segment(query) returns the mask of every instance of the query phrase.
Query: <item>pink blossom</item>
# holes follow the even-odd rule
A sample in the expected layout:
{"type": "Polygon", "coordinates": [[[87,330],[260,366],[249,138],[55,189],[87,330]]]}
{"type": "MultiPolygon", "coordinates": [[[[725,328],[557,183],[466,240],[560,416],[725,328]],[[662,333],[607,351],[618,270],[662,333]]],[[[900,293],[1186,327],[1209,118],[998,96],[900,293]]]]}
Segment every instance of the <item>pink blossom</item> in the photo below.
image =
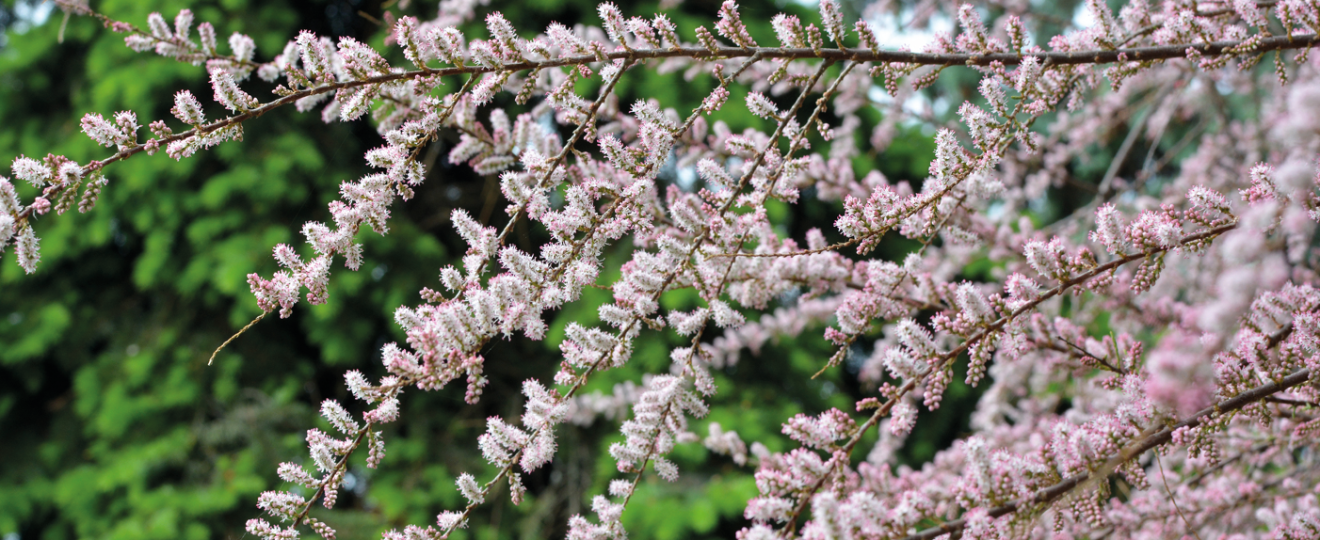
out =
{"type": "Polygon", "coordinates": [[[756,47],[757,45],[741,21],[737,4],[734,0],[725,0],[719,11],[719,20],[715,26],[720,35],[743,47],[756,47]]]}
{"type": "Polygon", "coordinates": [[[1177,334],[1161,341],[1161,346],[1152,352],[1149,362],[1150,378],[1145,388],[1153,400],[1184,415],[1191,413],[1209,404],[1214,394],[1214,377],[1213,364],[1207,360],[1201,340],[1188,334],[1177,334]]]}

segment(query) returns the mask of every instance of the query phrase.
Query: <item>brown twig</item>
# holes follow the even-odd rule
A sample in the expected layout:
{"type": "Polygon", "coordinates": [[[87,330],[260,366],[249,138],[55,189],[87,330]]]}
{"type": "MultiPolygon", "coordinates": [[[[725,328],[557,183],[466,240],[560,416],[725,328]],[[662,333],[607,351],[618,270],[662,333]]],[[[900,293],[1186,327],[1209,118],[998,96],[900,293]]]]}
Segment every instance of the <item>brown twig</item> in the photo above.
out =
{"type": "MultiPolygon", "coordinates": [[[[1161,247],[1120,257],[1066,280],[988,325],[953,349],[937,357],[927,373],[945,369],[959,356],[970,349],[973,345],[1004,328],[1007,324],[1038,305],[1096,277],[1115,270],[1125,264],[1174,249],[1161,247]]],[[[902,386],[864,422],[834,456],[849,456],[864,434],[879,423],[880,419],[888,413],[898,400],[913,390],[923,377],[913,377],[902,386]]],[[[797,519],[806,508],[811,495],[819,491],[830,476],[825,473],[814,483],[799,500],[787,521],[789,528],[795,527],[797,519]]],[[[1235,228],[1238,224],[1234,223],[1182,237],[1176,245],[1180,246],[1213,238],[1235,228]]],[[[952,531],[944,531],[940,535],[952,531]]]]}
{"type": "MultiPolygon", "coordinates": [[[[1188,418],[1147,435],[1128,447],[1099,470],[1112,470],[1126,461],[1172,440],[1173,431],[1185,428],[1194,428],[1213,418],[1235,411],[1273,395],[1308,381],[1311,377],[1311,369],[1302,369],[1280,380],[1261,385],[1229,399],[1224,400],[1195,413],[1188,418]]],[[[1012,513],[1025,506],[1047,505],[1092,479],[1093,473],[1088,472],[1071,476],[1053,485],[1038,491],[1031,497],[991,509],[987,514],[993,518],[1012,513]]],[[[967,524],[965,519],[951,521],[909,536],[902,540],[932,540],[939,536],[960,531],[967,524]]]]}
{"type": "Polygon", "coordinates": [[[211,365],[217,354],[229,344],[244,333],[258,322],[263,319],[265,315],[269,313],[268,311],[263,311],[263,312],[221,344],[212,354],[206,365],[211,365]]]}
{"type": "MultiPolygon", "coordinates": [[[[1233,53],[1244,41],[1224,41],[1211,43],[1169,45],[1102,50],[1028,53],[950,54],[875,50],[855,48],[813,50],[808,48],[750,48],[720,47],[713,50],[695,46],[654,49],[633,49],[610,52],[604,55],[606,59],[633,62],[650,59],[687,57],[697,60],[712,60],[753,57],[768,59],[820,59],[840,61],[890,63],[946,66],[950,65],[987,66],[992,64],[1017,65],[1031,57],[1045,65],[1072,65],[1105,64],[1123,61],[1156,61],[1185,57],[1190,50],[1207,57],[1233,53]]],[[[254,118],[306,97],[346,89],[425,77],[500,72],[512,72],[596,63],[601,59],[594,55],[575,55],[550,60],[507,63],[498,67],[468,66],[395,72],[356,80],[323,84],[297,91],[243,113],[158,140],[161,145],[206,133],[254,118]]],[[[1309,34],[1297,36],[1276,36],[1261,39],[1250,53],[1311,48],[1320,44],[1320,35],[1309,34]]],[[[85,166],[83,174],[142,152],[146,146],[138,145],[120,151],[108,158],[85,166]]],[[[34,210],[30,205],[18,213],[16,221],[25,221],[34,210]]]]}

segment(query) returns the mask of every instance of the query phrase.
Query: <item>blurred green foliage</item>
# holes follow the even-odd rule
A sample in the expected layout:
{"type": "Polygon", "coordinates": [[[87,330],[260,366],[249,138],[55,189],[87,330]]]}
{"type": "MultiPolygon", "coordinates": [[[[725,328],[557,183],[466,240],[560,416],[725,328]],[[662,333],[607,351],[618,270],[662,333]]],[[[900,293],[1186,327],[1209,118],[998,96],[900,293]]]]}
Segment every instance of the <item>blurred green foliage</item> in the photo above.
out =
{"type": "MultiPolygon", "coordinates": [[[[270,250],[279,241],[301,246],[300,224],[325,219],[340,182],[364,175],[363,153],[381,141],[369,124],[322,124],[318,115],[283,111],[248,122],[244,139],[182,161],[144,154],[108,168],[110,183],[93,212],[37,219],[43,257],[38,273],[25,277],[9,252],[0,261],[0,536],[25,539],[241,538],[259,492],[279,487],[274,468],[281,461],[307,461],[303,432],[325,424],[314,414],[321,400],[333,397],[354,408],[341,380],[347,368],[380,375],[379,346],[403,338],[391,317],[396,306],[419,303],[418,289],[436,285],[436,272],[466,248],[447,225],[450,210],[461,207],[501,225],[503,216],[489,210],[496,183],[443,159],[456,135],[440,140],[431,176],[413,201],[396,205],[388,237],[363,232],[368,260],[361,272],[337,271],[331,281],[331,301],[321,306],[300,305],[291,319],[266,318],[206,365],[213,349],[259,313],[246,285],[246,274],[274,272],[270,250]]],[[[70,19],[59,43],[60,11],[41,25],[14,18],[36,4],[6,0],[0,13],[7,29],[0,59],[0,160],[57,153],[85,162],[108,154],[79,132],[82,114],[134,110],[144,124],[167,116],[174,91],[211,96],[203,69],[127,49],[119,37],[87,18],[70,19]]],[[[379,471],[354,461],[351,483],[334,511],[315,510],[345,538],[365,538],[404,524],[432,524],[436,513],[462,504],[452,481],[463,470],[491,477],[474,444],[488,416],[516,417],[521,411],[520,382],[532,376],[546,381],[556,368],[561,330],[570,321],[591,321],[609,293],[590,289],[582,301],[553,314],[551,338],[544,342],[499,341],[487,353],[490,384],[480,405],[464,406],[461,387],[405,394],[402,420],[386,429],[388,455],[379,471]]],[[[719,373],[710,416],[692,426],[701,435],[712,420],[776,451],[793,447],[778,431],[784,418],[834,407],[845,409],[874,390],[861,388],[853,366],[810,379],[833,351],[814,329],[800,338],[779,341],[719,373]]],[[[561,428],[560,452],[551,465],[529,476],[530,498],[517,508],[499,491],[459,536],[484,539],[560,537],[570,514],[580,513],[617,473],[605,449],[619,438],[616,422],[600,421],[590,426],[561,428]]],[[[112,17],[142,25],[151,10],[170,18],[185,6],[223,35],[240,30],[256,39],[259,58],[270,58],[301,28],[382,43],[382,3],[374,0],[103,0],[92,5],[112,17]]],[[[673,485],[647,475],[623,519],[635,538],[730,537],[741,525],[743,503],[757,492],[750,472],[696,444],[675,451],[683,476],[673,485]]],[[[652,96],[666,106],[689,111],[715,83],[638,70],[619,86],[621,104],[652,96]]],[[[858,157],[859,173],[878,167],[893,180],[922,178],[931,152],[930,134],[912,130],[882,154],[858,157]]],[[[615,384],[669,369],[669,351],[684,342],[671,333],[645,333],[629,366],[597,376],[587,391],[610,392],[615,384]]],[[[908,457],[917,464],[957,435],[972,391],[956,384],[935,422],[923,422],[908,457]]],[[[540,29],[549,20],[594,20],[594,2],[540,0],[493,5],[521,29],[540,29]]],[[[836,205],[814,202],[776,209],[793,238],[816,226],[831,234],[836,205]]],[[[815,20],[808,8],[765,4],[743,8],[756,39],[772,42],[768,19],[781,8],[815,20]]],[[[717,2],[688,2],[673,17],[689,38],[696,24],[712,24],[717,2]]],[[[736,129],[767,124],[745,112],[742,89],[716,117],[736,129]]],[[[681,290],[664,296],[666,308],[694,306],[696,295],[681,290]]],[[[523,228],[516,241],[525,247],[545,238],[541,230],[523,228]]],[[[409,12],[426,18],[434,7],[417,1],[409,12]]],[[[655,12],[651,3],[625,8],[629,15],[655,12]]],[[[250,92],[268,97],[270,86],[254,80],[250,92]]],[[[872,110],[862,133],[881,118],[872,110]]],[[[499,105],[523,111],[504,95],[499,105]]],[[[479,20],[467,30],[484,36],[479,20]]],[[[902,243],[881,252],[903,253],[902,243]]]]}

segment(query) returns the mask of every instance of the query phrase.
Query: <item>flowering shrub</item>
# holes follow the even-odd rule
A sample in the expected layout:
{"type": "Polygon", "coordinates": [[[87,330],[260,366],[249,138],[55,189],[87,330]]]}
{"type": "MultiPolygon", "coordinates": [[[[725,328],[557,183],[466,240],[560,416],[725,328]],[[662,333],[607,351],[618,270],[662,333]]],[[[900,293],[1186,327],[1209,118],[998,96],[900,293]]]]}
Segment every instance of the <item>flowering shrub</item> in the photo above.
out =
{"type": "Polygon", "coordinates": [[[1319,221],[1320,65],[1308,53],[1320,40],[1320,6],[1314,0],[1129,3],[1116,12],[1099,0],[1086,3],[1092,23],[1042,37],[1025,2],[954,6],[955,33],[938,35],[920,52],[893,50],[868,20],[848,21],[835,0],[821,0],[818,21],[782,14],[772,18],[775,44],[759,44],[728,0],[710,27],[681,28],[663,14],[645,18],[601,3],[598,26],[550,24],[539,34],[514,28],[499,12],[484,15],[488,36],[466,35],[456,28],[475,14],[468,2],[445,2],[435,20],[390,19],[388,51],[302,32],[273,57],[258,59],[254,39],[235,32],[222,47],[215,27],[182,10],[171,23],[154,13],[144,28],[105,17],[76,2],[61,3],[69,12],[98,17],[131,48],[205,67],[219,111],[185,89],[174,96],[173,119],[152,119],[145,140],[133,111],[82,117],[82,131],[115,154],[82,164],[66,156],[15,157],[11,179],[0,177],[0,240],[29,274],[40,265],[39,216],[92,210],[116,161],[162,152],[176,161],[243,136],[244,122],[286,105],[336,123],[371,118],[385,143],[364,156],[376,172],[343,184],[324,221],[302,225],[308,248],[274,245],[275,274],[247,276],[260,310],[289,317],[301,302],[326,303],[336,262],[356,271],[369,257],[360,237],[388,233],[391,206],[429,178],[422,152],[445,131],[461,134],[446,159],[498,178],[508,224],[499,230],[458,209],[449,218],[469,249],[417,302],[394,313],[408,340],[381,348],[386,377],[373,380],[353,369],[343,379],[357,404],[326,400],[319,409],[333,431],[307,430],[308,464],[284,463],[276,474],[294,488],[263,493],[246,531],[263,539],[336,534],[309,510],[335,504],[351,459],[374,467],[389,457],[381,426],[399,420],[405,389],[458,392],[476,404],[487,385],[485,350],[496,339],[547,340],[547,314],[583,302],[587,288],[606,288],[612,300],[592,307],[600,321],[568,324],[554,377],[523,382],[524,412],[517,418],[490,417],[478,445],[494,476],[458,475],[456,488],[466,503],[384,536],[411,540],[449,537],[503,486],[517,505],[528,491],[523,479],[555,460],[562,425],[619,409],[622,438],[609,449],[618,474],[568,526],[569,538],[623,538],[622,515],[647,472],[673,483],[682,473],[670,454],[680,445],[699,443],[753,473],[759,494],[748,502],[739,538],[1140,537],[1198,536],[1320,538],[1316,436],[1320,428],[1320,297],[1314,224],[1319,221]],[[869,396],[853,407],[777,419],[797,447],[781,453],[711,423],[704,438],[689,427],[719,390],[714,374],[773,337],[820,330],[837,351],[817,361],[823,373],[856,356],[869,396]],[[944,398],[955,377],[984,388],[966,435],[919,470],[898,466],[893,454],[944,398]],[[1033,209],[1105,133],[1122,128],[1127,135],[1085,204],[1046,223],[1033,209]],[[859,154],[884,151],[901,124],[938,127],[927,178],[901,183],[855,166],[859,154]],[[618,104],[616,85],[647,69],[713,75],[718,84],[694,109],[678,110],[654,99],[618,104]],[[588,380],[630,361],[642,333],[673,332],[689,341],[669,352],[670,368],[610,397],[583,392],[588,380]],[[955,68],[976,74],[976,91],[949,120],[909,103],[955,68]],[[834,228],[792,239],[770,209],[811,200],[835,208],[834,228]],[[709,115],[743,105],[768,127],[736,133],[709,115]],[[543,228],[550,241],[530,249],[508,241],[519,223],[543,228]],[[664,309],[661,297],[687,288],[701,298],[696,310],[664,309]],[[1138,139],[1151,148],[1130,179],[1119,175],[1138,139]],[[1179,125],[1181,119],[1219,112],[1217,133],[1179,125]],[[912,247],[892,260],[877,255],[878,245],[896,236],[912,247]],[[279,85],[267,101],[242,87],[253,76],[279,85]],[[858,116],[878,105],[886,117],[867,135],[858,116]],[[1230,97],[1253,109],[1243,120],[1223,113],[1230,97]],[[1182,136],[1157,159],[1160,142],[1175,131],[1182,136]],[[683,171],[689,182],[662,179],[666,167],[683,171]]]}

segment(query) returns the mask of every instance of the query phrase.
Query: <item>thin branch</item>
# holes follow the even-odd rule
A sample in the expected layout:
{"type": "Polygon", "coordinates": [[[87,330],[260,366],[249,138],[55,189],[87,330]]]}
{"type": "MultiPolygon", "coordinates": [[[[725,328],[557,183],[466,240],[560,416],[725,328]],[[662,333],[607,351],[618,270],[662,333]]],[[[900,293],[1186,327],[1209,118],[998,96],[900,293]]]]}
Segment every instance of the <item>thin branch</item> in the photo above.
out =
{"type": "MultiPolygon", "coordinates": [[[[1248,452],[1242,452],[1227,459],[1221,460],[1213,466],[1184,482],[1183,486],[1192,487],[1208,476],[1247,456],[1248,452]]],[[[1251,448],[1249,452],[1256,453],[1261,452],[1268,448],[1268,445],[1258,445],[1251,448]]],[[[1266,398],[1265,401],[1269,401],[1273,398],[1266,398]]]]}
{"type": "Polygon", "coordinates": [[[1286,398],[1271,397],[1266,399],[1266,402],[1278,404],[1305,407],[1320,407],[1320,403],[1312,401],[1299,400],[1286,398]]]}
{"type": "Polygon", "coordinates": [[[1157,466],[1159,469],[1161,479],[1167,495],[1176,512],[1187,528],[1197,540],[1203,540],[1199,535],[1192,527],[1190,522],[1186,517],[1178,504],[1175,496],[1170,488],[1166,478],[1160,457],[1158,452],[1155,452],[1154,455],[1157,466]]]}
{"type": "MultiPolygon", "coordinates": [[[[939,367],[933,367],[925,373],[930,373],[947,368],[956,358],[975,344],[1004,328],[1008,323],[1047,300],[1058,296],[1070,289],[1108,272],[1115,270],[1125,264],[1174,249],[1161,247],[1117,258],[1071,278],[991,323],[950,351],[937,357],[939,367]]],[[[830,464],[839,456],[849,456],[864,434],[879,423],[880,419],[889,412],[898,400],[916,388],[922,377],[915,377],[908,380],[860,426],[849,440],[831,457],[830,464]]],[[[822,488],[830,475],[824,473],[801,497],[787,521],[789,529],[796,526],[796,521],[805,509],[811,497],[822,488]]],[[[1182,237],[1176,245],[1180,246],[1213,238],[1237,227],[1234,223],[1182,237]]]]}
{"type": "MultiPolygon", "coordinates": [[[[764,160],[765,155],[775,146],[789,119],[793,118],[805,101],[806,97],[832,62],[826,62],[821,64],[815,74],[808,82],[790,110],[779,118],[777,129],[764,150],[758,153],[757,159],[752,168],[741,179],[734,192],[741,191],[764,160]]],[[[790,144],[790,148],[782,160],[786,163],[824,107],[830,97],[855,64],[850,64],[817,102],[817,106],[797,137],[790,144]]],[[[636,471],[627,494],[621,503],[625,509],[630,501],[648,465],[658,452],[658,442],[664,431],[662,427],[658,428],[655,436],[647,448],[647,454],[636,471]]],[[[663,292],[676,276],[692,264],[692,256],[709,237],[708,229],[694,245],[683,265],[669,277],[659,291],[663,292]]],[[[699,348],[699,342],[705,331],[703,327],[696,332],[691,340],[688,362],[691,363],[699,348]]],[[[735,262],[731,260],[726,267],[716,291],[716,295],[723,291],[735,262]]],[[[771,174],[773,178],[762,197],[761,204],[768,198],[783,168],[781,167],[771,174]]],[[[733,195],[720,209],[721,216],[728,211],[737,197],[733,195]]],[[[673,409],[672,400],[661,413],[661,425],[673,409]]],[[[746,239],[739,241],[739,250],[746,239]]]]}
{"type": "MultiPolygon", "coordinates": [[[[124,33],[134,34],[151,40],[157,44],[163,43],[185,50],[198,52],[183,54],[177,57],[181,61],[198,65],[207,63],[213,60],[220,60],[251,69],[257,69],[264,64],[247,60],[242,60],[235,56],[231,55],[208,54],[200,50],[194,43],[183,37],[175,36],[170,39],[163,39],[134,25],[122,21],[118,21],[75,1],[63,0],[55,0],[55,4],[65,10],[65,16],[64,21],[61,25],[59,42],[63,43],[63,32],[70,15],[74,13],[93,17],[101,21],[106,28],[118,27],[124,29],[124,33]]],[[[119,29],[113,32],[120,33],[119,29]]]]}
{"type": "MultiPolygon", "coordinates": [[[[624,60],[629,62],[651,59],[687,57],[697,60],[712,60],[753,57],[768,59],[821,59],[839,61],[890,63],[947,66],[955,65],[986,66],[993,64],[1016,65],[1031,57],[1045,65],[1080,65],[1138,61],[1155,61],[1186,57],[1190,50],[1205,56],[1232,54],[1245,41],[1223,41],[1214,43],[1182,44],[1103,50],[1028,53],[951,54],[884,51],[856,48],[814,50],[807,48],[750,48],[720,47],[713,50],[695,46],[657,49],[634,49],[610,52],[603,56],[608,60],[624,60]]],[[[413,79],[419,77],[440,77],[449,75],[520,71],[589,64],[601,61],[596,55],[576,55],[550,60],[507,63],[499,67],[469,66],[403,71],[355,80],[324,84],[294,92],[249,111],[158,140],[161,145],[206,133],[254,118],[305,97],[346,89],[413,79]]],[[[1297,36],[1279,36],[1262,38],[1252,50],[1252,54],[1281,50],[1305,49],[1320,45],[1320,35],[1309,34],[1297,36]]],[[[142,152],[146,146],[137,145],[121,150],[105,160],[92,162],[83,168],[84,174],[142,152]]],[[[25,221],[34,210],[29,206],[18,213],[16,221],[25,221]]]]}
{"type": "Polygon", "coordinates": [[[329,483],[341,472],[345,469],[351,456],[361,443],[374,425],[369,421],[359,431],[346,452],[342,454],[342,457],[332,470],[326,473],[319,484],[317,490],[305,501],[303,509],[293,521],[289,528],[294,529],[301,525],[306,523],[310,510],[318,498],[322,498],[329,483]]]}
{"type": "MultiPolygon", "coordinates": [[[[1259,386],[1206,408],[1171,426],[1167,426],[1143,438],[1126,448],[1098,470],[1112,471],[1124,462],[1170,441],[1175,430],[1186,428],[1194,428],[1213,418],[1238,410],[1273,395],[1308,381],[1311,377],[1311,369],[1302,369],[1280,380],[1259,386]]],[[[1088,472],[1072,476],[1039,491],[1029,498],[991,509],[988,514],[993,518],[1012,513],[1025,506],[1047,505],[1092,479],[1093,473],[1088,472]]],[[[902,540],[932,540],[942,535],[961,531],[966,524],[966,519],[957,519],[909,536],[902,540]]]]}
{"type": "MultiPolygon", "coordinates": [[[[592,129],[589,125],[594,125],[599,111],[627,70],[633,66],[635,62],[627,62],[622,67],[600,92],[598,98],[591,104],[584,119],[576,128],[568,140],[557,154],[551,158],[550,167],[537,183],[537,189],[545,189],[548,183],[560,166],[564,163],[578,141],[582,139],[586,132],[592,129]]],[[[498,236],[497,243],[502,244],[521,216],[526,211],[524,205],[519,205],[517,209],[511,216],[509,221],[498,236]]]]}
{"type": "MultiPolygon", "coordinates": [[[[509,475],[518,463],[526,447],[518,448],[518,450],[504,467],[490,480],[483,485],[481,493],[483,500],[497,483],[509,475]]],[[[586,383],[588,376],[602,366],[608,357],[603,356],[600,360],[575,380],[574,384],[562,395],[561,400],[571,399],[586,383]]],[[[688,130],[702,111],[697,107],[682,126],[675,133],[679,133],[688,130]]],[[[470,502],[465,508],[456,523],[463,523],[478,504],[470,502]]],[[[568,260],[574,259],[581,248],[591,237],[590,233],[580,241],[574,243],[573,254],[568,260]]],[[[593,116],[608,94],[613,85],[604,90],[592,108],[593,116]]],[[[740,74],[753,64],[761,59],[753,54],[734,75],[740,74]]],[[[538,289],[534,294],[539,294],[541,284],[555,281],[565,268],[561,265],[555,272],[554,277],[535,285],[538,289]]],[[[565,145],[556,159],[556,161],[562,160],[566,152],[572,149],[572,143],[565,145]]],[[[543,425],[527,440],[535,440],[542,430],[548,428],[543,425]]],[[[616,205],[600,219],[607,219],[619,205],[616,205]]],[[[575,132],[575,138],[582,129],[584,121],[575,132]]],[[[625,335],[632,325],[621,331],[619,335],[625,335]]],[[[613,80],[617,82],[624,72],[620,71],[619,76],[613,80]]],[[[640,174],[650,174],[648,169],[640,174]]],[[[657,293],[653,299],[658,299],[660,293],[657,293]]],[[[595,231],[594,226],[589,229],[595,231]]],[[[505,238],[502,233],[500,239],[505,238]]]]}
{"type": "Polygon", "coordinates": [[[207,365],[211,365],[217,354],[233,341],[252,327],[258,322],[263,319],[266,314],[271,313],[268,311],[263,311],[263,312],[221,344],[213,353],[208,360],[207,365]]]}
{"type": "Polygon", "coordinates": [[[1143,108],[1135,119],[1120,147],[1105,173],[1097,189],[1098,200],[1107,200],[1111,194],[1113,182],[1120,168],[1125,162],[1138,137],[1146,129],[1148,116],[1163,103],[1163,99],[1171,85],[1167,85],[1158,92],[1157,97],[1148,107],[1143,108]]]}

